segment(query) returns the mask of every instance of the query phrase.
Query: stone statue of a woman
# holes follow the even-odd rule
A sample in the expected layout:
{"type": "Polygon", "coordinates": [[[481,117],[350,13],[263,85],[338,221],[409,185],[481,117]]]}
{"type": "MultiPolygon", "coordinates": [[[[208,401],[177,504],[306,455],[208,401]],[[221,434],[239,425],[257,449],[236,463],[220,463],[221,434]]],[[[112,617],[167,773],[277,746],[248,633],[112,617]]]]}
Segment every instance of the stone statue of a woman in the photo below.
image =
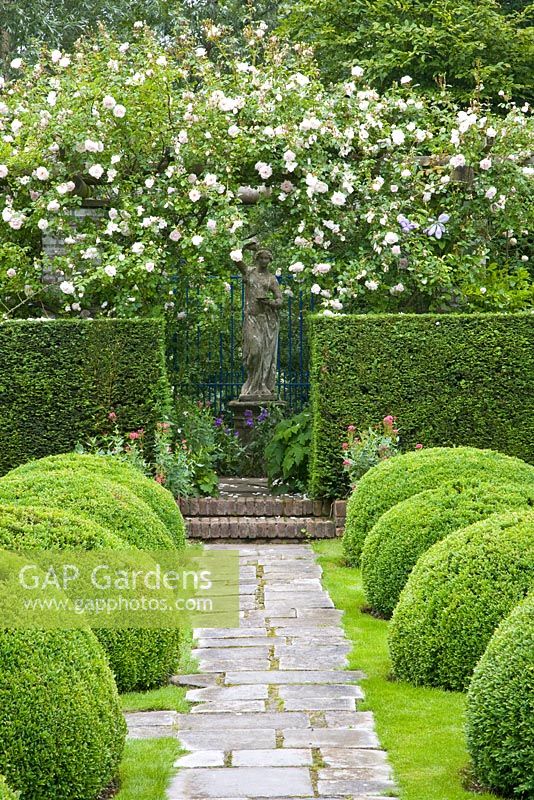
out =
{"type": "Polygon", "coordinates": [[[245,288],[245,303],[243,329],[243,358],[246,371],[246,381],[241,390],[239,401],[271,401],[276,399],[275,392],[277,369],[277,352],[280,321],[279,310],[283,303],[283,297],[277,278],[268,270],[272,259],[271,251],[260,248],[253,242],[243,248],[254,251],[254,263],[249,265],[242,261],[237,264],[242,274],[245,288]]]}

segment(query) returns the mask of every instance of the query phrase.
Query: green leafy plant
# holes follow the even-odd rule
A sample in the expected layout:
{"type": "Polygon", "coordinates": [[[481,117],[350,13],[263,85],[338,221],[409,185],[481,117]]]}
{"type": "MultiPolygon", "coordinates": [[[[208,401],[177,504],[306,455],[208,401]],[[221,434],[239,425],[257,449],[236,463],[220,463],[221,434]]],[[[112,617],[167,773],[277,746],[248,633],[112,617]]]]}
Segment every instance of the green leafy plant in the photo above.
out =
{"type": "MultiPolygon", "coordinates": [[[[355,63],[359,65],[382,86],[411,74],[423,91],[440,91],[447,83],[458,97],[487,97],[501,90],[509,90],[519,97],[531,97],[531,81],[529,76],[533,47],[531,17],[526,11],[523,16],[504,13],[495,0],[413,0],[409,3],[392,3],[387,0],[374,0],[371,6],[363,0],[351,0],[350,4],[339,0],[298,0],[286,4],[287,14],[280,27],[297,40],[313,43],[316,48],[324,74],[329,79],[340,79],[344,68],[355,63]]],[[[521,3],[508,4],[519,8],[521,3]]]]}
{"type": "Polygon", "coordinates": [[[458,480],[417,494],[399,503],[380,517],[365,539],[361,560],[363,582],[367,601],[375,611],[386,617],[390,617],[413,568],[419,559],[434,543],[443,539],[454,531],[500,512],[511,510],[527,509],[534,505],[534,484],[483,482],[469,480],[463,484],[459,475],[458,480]]]}
{"type": "Polygon", "coordinates": [[[349,491],[349,479],[343,469],[340,451],[349,424],[359,420],[362,426],[376,420],[392,408],[402,422],[402,449],[407,452],[424,442],[424,449],[414,454],[414,461],[425,463],[427,449],[467,445],[497,450],[531,461],[534,453],[534,427],[529,423],[534,414],[534,399],[531,387],[534,380],[534,315],[530,313],[510,314],[348,314],[335,318],[313,315],[309,322],[311,353],[311,403],[314,421],[312,446],[310,492],[315,497],[343,497],[349,491]]]}
{"type": "Polygon", "coordinates": [[[111,456],[130,465],[148,476],[153,476],[156,481],[167,488],[176,498],[195,494],[195,487],[192,475],[192,461],[187,445],[183,443],[176,443],[170,422],[160,422],[156,424],[154,442],[152,446],[152,466],[145,455],[146,445],[145,430],[141,429],[123,434],[116,423],[117,417],[114,411],[107,416],[114,424],[113,432],[88,438],[85,444],[80,443],[76,445],[75,452],[79,454],[91,454],[99,456],[111,456]]]}
{"type": "Polygon", "coordinates": [[[213,416],[210,406],[200,401],[194,401],[186,397],[177,397],[175,404],[173,420],[174,424],[175,448],[180,446],[185,454],[189,473],[190,489],[189,494],[214,496],[217,492],[218,482],[217,474],[215,470],[217,447],[216,437],[213,422],[213,416]]]}
{"type": "Polygon", "coordinates": [[[391,415],[386,415],[381,422],[358,433],[354,424],[347,427],[347,441],[342,444],[343,458],[343,466],[350,479],[351,487],[355,487],[359,479],[371,468],[379,463],[392,457],[399,453],[399,430],[397,426],[397,418],[391,415]]]}
{"type": "Polygon", "coordinates": [[[133,491],[107,477],[96,474],[90,476],[84,471],[77,472],[71,468],[54,472],[46,471],[4,476],[0,481],[0,501],[11,504],[61,509],[88,517],[93,521],[113,532],[129,545],[143,550],[172,549],[174,545],[171,532],[147,503],[138,498],[133,491]]]}
{"type": "Polygon", "coordinates": [[[309,474],[309,454],[312,431],[312,420],[310,411],[304,411],[299,414],[279,422],[275,429],[271,440],[265,450],[265,456],[269,481],[273,491],[279,493],[287,491],[292,492],[306,492],[309,474]]]}
{"type": "Polygon", "coordinates": [[[152,479],[144,475],[135,467],[115,456],[66,453],[29,462],[8,473],[10,478],[30,477],[34,474],[40,475],[67,472],[75,472],[78,476],[97,477],[119,484],[135,494],[137,498],[145,502],[166,527],[176,547],[181,548],[185,542],[185,527],[181,512],[171,493],[152,479]]]}
{"type": "Polygon", "coordinates": [[[7,784],[4,777],[0,775],[0,800],[19,800],[20,796],[20,792],[14,792],[7,784]]]}
{"type": "Polygon", "coordinates": [[[533,123],[529,107],[519,107],[498,94],[493,109],[476,98],[462,107],[445,90],[438,98],[422,96],[413,81],[386,81],[379,92],[357,65],[347,65],[339,83],[325,87],[311,49],[270,35],[261,23],[244,27],[240,52],[226,42],[224,30],[210,25],[209,50],[217,49],[225,67],[220,70],[185,24],[177,37],[169,41],[140,23],[127,31],[127,41],[103,29],[74,43],[72,52],[44,49],[37,65],[15,57],[2,94],[2,121],[9,134],[0,139],[0,236],[13,266],[0,271],[0,304],[6,315],[41,317],[44,309],[61,316],[166,316],[189,334],[225,314],[232,302],[227,283],[244,243],[253,231],[272,249],[280,273],[316,296],[316,310],[330,314],[351,311],[441,311],[447,307],[481,310],[529,308],[532,302],[531,243],[526,233],[532,213],[530,155],[533,123]],[[60,254],[42,249],[42,237],[60,245],[60,254]],[[255,203],[241,202],[248,186],[255,203]],[[89,200],[99,206],[93,214],[83,207],[89,200]]]}

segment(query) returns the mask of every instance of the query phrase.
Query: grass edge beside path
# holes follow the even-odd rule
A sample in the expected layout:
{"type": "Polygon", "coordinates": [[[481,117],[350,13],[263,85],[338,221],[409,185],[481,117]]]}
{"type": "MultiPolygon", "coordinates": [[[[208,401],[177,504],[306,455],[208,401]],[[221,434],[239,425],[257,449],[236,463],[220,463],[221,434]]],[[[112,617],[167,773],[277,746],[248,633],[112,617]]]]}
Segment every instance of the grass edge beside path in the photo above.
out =
{"type": "Polygon", "coordinates": [[[326,540],[313,544],[323,570],[323,583],[337,608],[345,611],[343,622],[346,634],[354,646],[349,658],[349,668],[363,670],[368,678],[361,683],[367,700],[360,708],[374,712],[377,731],[381,744],[388,753],[403,800],[495,800],[495,794],[468,792],[462,785],[462,772],[468,766],[469,760],[465,742],[464,725],[465,695],[390,681],[388,677],[391,667],[387,645],[387,622],[362,613],[361,609],[365,604],[360,570],[343,566],[341,540],[326,540]]]}
{"type": "Polygon", "coordinates": [[[134,740],[127,740],[124,756],[120,769],[120,790],[113,800],[166,800],[168,785],[175,771],[174,762],[183,752],[178,740],[169,738],[134,740]]]}

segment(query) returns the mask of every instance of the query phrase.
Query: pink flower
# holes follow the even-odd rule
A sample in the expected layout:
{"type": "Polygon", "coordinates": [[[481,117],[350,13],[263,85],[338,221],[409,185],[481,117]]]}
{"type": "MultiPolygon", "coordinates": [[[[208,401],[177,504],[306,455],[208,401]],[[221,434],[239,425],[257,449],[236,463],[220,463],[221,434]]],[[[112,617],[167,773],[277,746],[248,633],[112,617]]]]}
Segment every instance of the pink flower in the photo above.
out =
{"type": "Polygon", "coordinates": [[[136,440],[140,438],[140,435],[138,431],[133,431],[129,433],[128,436],[130,440],[136,440]]]}
{"type": "Polygon", "coordinates": [[[416,451],[417,450],[419,450],[423,449],[423,444],[419,443],[418,442],[415,446],[416,451]]]}
{"type": "Polygon", "coordinates": [[[394,425],[395,417],[391,415],[388,415],[383,418],[383,421],[384,425],[390,426],[394,425]]]}
{"type": "Polygon", "coordinates": [[[347,429],[350,432],[354,432],[356,429],[354,425],[349,425],[347,429]]]}
{"type": "Polygon", "coordinates": [[[163,485],[165,482],[165,476],[161,474],[158,473],[155,477],[155,481],[160,484],[163,485]]]}
{"type": "Polygon", "coordinates": [[[347,459],[344,459],[343,462],[343,466],[350,466],[351,462],[347,459]]]}
{"type": "Polygon", "coordinates": [[[110,411],[108,415],[108,419],[113,422],[115,422],[117,419],[118,418],[116,413],[114,411],[110,411]]]}
{"type": "Polygon", "coordinates": [[[345,441],[342,445],[342,449],[345,450],[347,450],[349,448],[349,444],[346,442],[345,441]]]}

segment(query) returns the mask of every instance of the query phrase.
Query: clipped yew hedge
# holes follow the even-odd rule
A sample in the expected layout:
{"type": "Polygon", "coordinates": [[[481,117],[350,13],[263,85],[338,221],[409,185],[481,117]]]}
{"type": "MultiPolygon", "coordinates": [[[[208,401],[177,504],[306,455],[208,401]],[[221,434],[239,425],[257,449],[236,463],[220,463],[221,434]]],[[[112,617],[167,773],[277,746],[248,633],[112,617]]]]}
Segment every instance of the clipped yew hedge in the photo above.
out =
{"type": "Polygon", "coordinates": [[[389,644],[394,676],[417,685],[425,685],[460,691],[467,688],[474,669],[499,623],[534,586],[534,511],[500,513],[453,533],[431,547],[417,562],[401,594],[389,627],[389,644]]]}
{"type": "Polygon", "coordinates": [[[165,362],[165,329],[161,321],[147,319],[99,320],[19,320],[0,322],[0,475],[29,460],[53,454],[72,451],[77,443],[109,429],[108,413],[114,409],[123,432],[145,428],[149,452],[157,423],[169,408],[170,395],[165,362]]]}
{"type": "Polygon", "coordinates": [[[507,797],[534,798],[534,592],[521,602],[496,630],[475,670],[468,694],[467,713],[467,741],[477,780],[483,785],[507,797]]]}
{"type": "Polygon", "coordinates": [[[101,647],[92,632],[81,630],[64,631],[12,630],[0,629],[0,770],[10,784],[20,790],[23,800],[95,800],[110,784],[117,774],[125,739],[126,728],[120,708],[116,686],[101,647]]]}
{"type": "Polygon", "coordinates": [[[375,611],[388,618],[393,612],[403,588],[420,556],[434,544],[456,530],[503,511],[534,507],[534,486],[519,484],[446,484],[439,488],[419,493],[398,504],[381,516],[365,539],[361,560],[363,584],[367,601],[375,611]]]}
{"type": "Polygon", "coordinates": [[[311,316],[309,323],[311,360],[310,372],[313,431],[310,458],[310,491],[313,497],[344,497],[349,487],[342,465],[341,448],[349,424],[363,430],[389,414],[399,417],[403,447],[411,450],[419,441],[426,447],[464,445],[503,450],[508,454],[534,462],[534,392],[534,315],[527,312],[515,314],[399,314],[343,315],[335,317],[311,316]]]}
{"type": "Polygon", "coordinates": [[[142,474],[138,469],[114,456],[100,456],[84,454],[71,453],[52,456],[29,462],[8,473],[9,477],[23,477],[36,474],[57,473],[100,477],[117,483],[134,493],[137,497],[148,505],[166,527],[175,547],[180,548],[184,547],[186,538],[184,521],[179,508],[171,493],[156,482],[142,474]]]}
{"type": "Polygon", "coordinates": [[[438,487],[444,483],[457,482],[464,483],[484,481],[495,483],[520,483],[534,487],[534,467],[518,459],[493,451],[467,447],[435,448],[408,453],[394,457],[369,470],[360,480],[347,505],[347,514],[343,545],[345,557],[349,565],[358,566],[366,536],[380,516],[398,503],[424,490],[438,487]]]}

